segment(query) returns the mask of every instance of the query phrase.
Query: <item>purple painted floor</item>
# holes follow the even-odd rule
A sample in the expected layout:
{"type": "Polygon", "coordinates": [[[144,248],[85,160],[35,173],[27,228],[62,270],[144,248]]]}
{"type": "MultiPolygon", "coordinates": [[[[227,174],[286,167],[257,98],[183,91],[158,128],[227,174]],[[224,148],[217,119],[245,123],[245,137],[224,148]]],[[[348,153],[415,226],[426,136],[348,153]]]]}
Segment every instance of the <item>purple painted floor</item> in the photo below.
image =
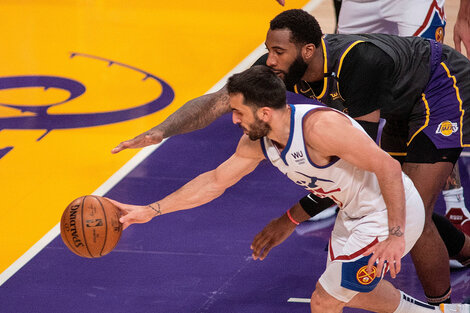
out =
{"type": "MultiPolygon", "coordinates": [[[[324,267],[326,256],[325,250],[333,220],[302,224],[286,242],[273,250],[265,261],[252,261],[249,247],[253,237],[267,222],[281,214],[304,194],[303,190],[286,179],[271,166],[265,163],[218,199],[200,208],[159,217],[147,224],[131,226],[124,234],[115,251],[100,259],[84,259],[70,253],[58,237],[0,288],[0,313],[103,312],[153,312],[164,313],[205,312],[284,313],[309,312],[309,304],[286,302],[290,297],[309,298],[324,267]]],[[[142,204],[157,200],[199,174],[215,167],[233,153],[242,131],[231,124],[230,117],[226,116],[204,130],[172,138],[158,149],[105,196],[124,202],[142,204]]],[[[422,290],[408,255],[403,261],[403,269],[393,285],[420,299],[424,300],[422,290]]],[[[470,296],[470,269],[452,273],[453,299],[457,302],[470,296]]],[[[470,200],[470,187],[465,159],[461,163],[462,179],[466,187],[467,196],[470,200]]],[[[438,207],[442,212],[444,205],[440,198],[438,207]]],[[[346,308],[345,312],[364,312],[346,308]]]]}

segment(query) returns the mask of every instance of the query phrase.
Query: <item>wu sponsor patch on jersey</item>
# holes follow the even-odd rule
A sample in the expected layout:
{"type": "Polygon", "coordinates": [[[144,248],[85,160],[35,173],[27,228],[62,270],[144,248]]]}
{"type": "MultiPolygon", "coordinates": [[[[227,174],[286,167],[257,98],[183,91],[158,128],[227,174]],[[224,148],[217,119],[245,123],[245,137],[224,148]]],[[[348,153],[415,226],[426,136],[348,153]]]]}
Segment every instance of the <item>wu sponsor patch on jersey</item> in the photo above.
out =
{"type": "Polygon", "coordinates": [[[447,120],[448,121],[441,122],[438,126],[436,130],[436,134],[440,134],[447,137],[458,131],[458,127],[457,123],[452,122],[447,120]]]}

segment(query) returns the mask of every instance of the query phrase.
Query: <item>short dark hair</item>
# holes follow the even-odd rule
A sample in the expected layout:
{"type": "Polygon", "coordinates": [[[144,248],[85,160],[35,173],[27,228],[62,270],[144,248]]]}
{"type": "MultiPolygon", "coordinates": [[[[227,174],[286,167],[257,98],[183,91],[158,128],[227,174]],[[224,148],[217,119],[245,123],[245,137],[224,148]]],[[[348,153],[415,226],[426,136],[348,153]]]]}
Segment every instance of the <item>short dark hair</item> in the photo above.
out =
{"type": "Polygon", "coordinates": [[[228,79],[227,88],[229,94],[241,93],[244,98],[244,104],[249,105],[256,108],[267,107],[278,109],[285,107],[286,103],[286,89],[283,82],[269,67],[262,65],[256,65],[240,73],[234,74],[228,79]]]}
{"type": "Polygon", "coordinates": [[[322,31],[320,26],[316,19],[306,11],[299,9],[292,9],[283,12],[276,16],[270,23],[270,30],[284,29],[288,28],[291,32],[291,41],[295,44],[305,44],[312,43],[317,47],[321,44],[322,31]]]}

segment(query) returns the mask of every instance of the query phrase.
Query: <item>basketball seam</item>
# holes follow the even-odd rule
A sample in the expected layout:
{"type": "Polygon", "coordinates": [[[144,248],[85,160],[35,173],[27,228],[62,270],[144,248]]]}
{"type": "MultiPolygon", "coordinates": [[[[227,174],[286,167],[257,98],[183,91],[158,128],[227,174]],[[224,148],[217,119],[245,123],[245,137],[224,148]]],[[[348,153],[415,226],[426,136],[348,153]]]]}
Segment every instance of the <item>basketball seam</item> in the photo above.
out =
{"type": "Polygon", "coordinates": [[[85,244],[85,246],[91,258],[95,258],[94,257],[91,253],[88,247],[87,241],[85,233],[84,219],[83,212],[84,203],[87,197],[86,195],[83,199],[81,209],[81,214],[82,232],[85,244]]]}
{"type": "Polygon", "coordinates": [[[102,254],[107,242],[107,234],[108,230],[107,215],[103,205],[101,201],[97,197],[93,197],[100,203],[101,209],[102,207],[103,214],[105,221],[104,220],[105,228],[105,236],[102,248],[100,252],[100,256],[101,258],[102,254]]]}

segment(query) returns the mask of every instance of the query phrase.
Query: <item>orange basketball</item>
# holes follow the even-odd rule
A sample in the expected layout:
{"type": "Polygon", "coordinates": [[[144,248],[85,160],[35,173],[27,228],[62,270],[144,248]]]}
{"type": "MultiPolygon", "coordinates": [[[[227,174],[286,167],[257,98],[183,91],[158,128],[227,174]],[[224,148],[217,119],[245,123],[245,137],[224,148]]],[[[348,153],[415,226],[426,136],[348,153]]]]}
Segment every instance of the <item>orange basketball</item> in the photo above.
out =
{"type": "Polygon", "coordinates": [[[88,195],[76,199],[69,204],[62,215],[61,222],[61,237],[68,248],[77,255],[88,258],[97,258],[105,255],[112,251],[120,239],[122,231],[122,225],[119,221],[120,216],[120,212],[118,208],[108,200],[100,196],[88,195]]]}

